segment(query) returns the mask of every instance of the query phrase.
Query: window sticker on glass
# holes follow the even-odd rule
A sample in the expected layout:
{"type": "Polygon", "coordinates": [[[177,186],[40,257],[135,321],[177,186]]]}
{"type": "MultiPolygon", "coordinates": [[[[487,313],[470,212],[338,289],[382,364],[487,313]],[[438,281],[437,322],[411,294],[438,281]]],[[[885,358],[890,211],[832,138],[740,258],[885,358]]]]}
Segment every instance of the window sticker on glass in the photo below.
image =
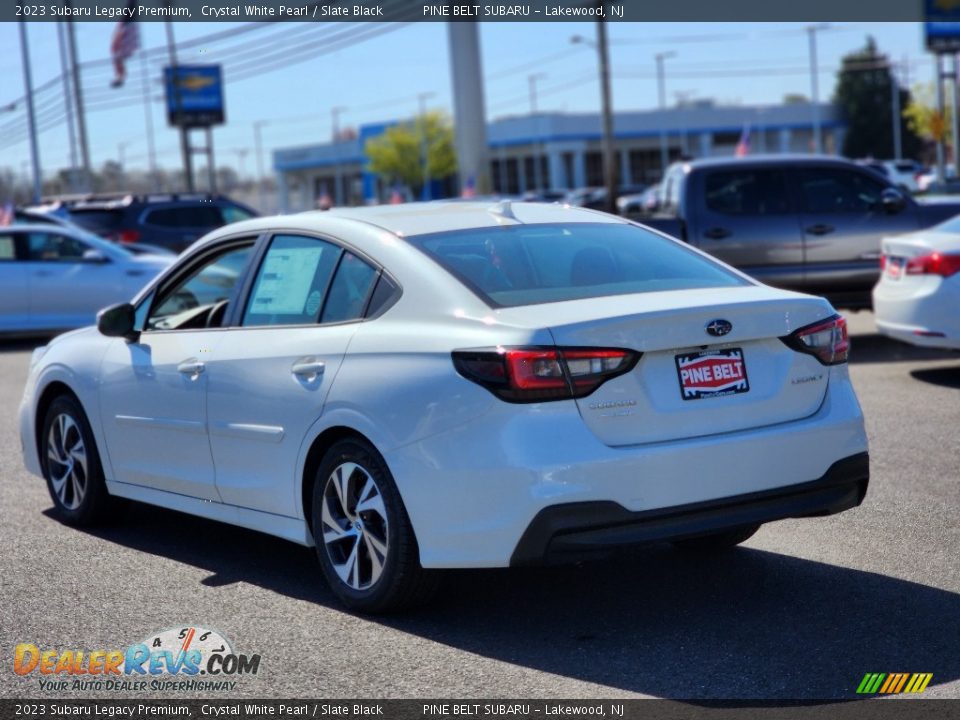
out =
{"type": "Polygon", "coordinates": [[[323,252],[323,247],[307,247],[287,248],[280,250],[272,250],[267,255],[248,311],[257,314],[302,314],[323,252]]]}

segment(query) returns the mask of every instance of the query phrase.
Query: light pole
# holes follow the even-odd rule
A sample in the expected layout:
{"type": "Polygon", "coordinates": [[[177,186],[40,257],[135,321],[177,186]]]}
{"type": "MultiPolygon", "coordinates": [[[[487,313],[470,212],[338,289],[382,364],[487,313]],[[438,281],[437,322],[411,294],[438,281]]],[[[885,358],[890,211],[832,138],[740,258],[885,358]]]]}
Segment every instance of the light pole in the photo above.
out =
{"type": "Polygon", "coordinates": [[[340,106],[331,108],[332,124],[332,143],[334,147],[335,159],[335,189],[334,198],[336,206],[341,206],[343,203],[342,182],[340,156],[338,144],[339,140],[339,117],[348,108],[340,106]]]}
{"type": "Polygon", "coordinates": [[[33,177],[32,200],[34,204],[39,203],[42,193],[42,185],[41,172],[37,139],[37,128],[33,97],[33,89],[27,33],[25,21],[21,20],[19,24],[20,41],[22,57],[22,65],[24,80],[30,141],[30,153],[33,177]]]}
{"type": "Polygon", "coordinates": [[[126,148],[130,145],[130,141],[118,142],[118,163],[120,171],[120,177],[121,185],[126,185],[126,169],[125,171],[126,148]]]}
{"type": "Polygon", "coordinates": [[[660,124],[660,145],[662,176],[665,176],[667,167],[669,163],[669,156],[667,142],[667,135],[663,113],[666,109],[665,69],[664,64],[666,59],[676,57],[676,52],[672,51],[667,51],[655,54],[658,88],[658,105],[661,115],[660,124]]]}
{"type": "Polygon", "coordinates": [[[814,144],[816,153],[823,153],[819,98],[819,93],[816,33],[821,30],[826,30],[830,28],[830,23],[819,23],[819,24],[807,26],[809,45],[811,84],[811,96],[813,120],[814,144]]]}
{"type": "Polygon", "coordinates": [[[418,102],[420,133],[420,149],[423,179],[423,186],[421,196],[421,200],[431,200],[432,196],[431,183],[429,169],[429,153],[426,122],[426,101],[435,96],[435,92],[422,92],[417,95],[418,102]]]}
{"type": "Polygon", "coordinates": [[[582,36],[576,35],[571,38],[571,42],[575,44],[582,43],[595,48],[598,54],[598,62],[601,90],[602,138],[603,164],[606,193],[606,211],[614,213],[616,209],[616,169],[614,164],[612,99],[611,98],[608,47],[605,22],[602,20],[597,20],[597,39],[595,43],[582,36]]]}
{"type": "Polygon", "coordinates": [[[534,169],[533,177],[534,185],[534,190],[541,190],[544,186],[541,175],[541,161],[542,153],[541,138],[542,134],[538,117],[537,98],[537,81],[546,77],[548,75],[542,71],[528,76],[530,99],[531,117],[536,124],[536,135],[534,169]]]}
{"type": "Polygon", "coordinates": [[[258,120],[253,123],[255,155],[257,170],[258,202],[260,211],[265,213],[264,172],[262,150],[262,128],[270,123],[268,120],[258,120]]]}

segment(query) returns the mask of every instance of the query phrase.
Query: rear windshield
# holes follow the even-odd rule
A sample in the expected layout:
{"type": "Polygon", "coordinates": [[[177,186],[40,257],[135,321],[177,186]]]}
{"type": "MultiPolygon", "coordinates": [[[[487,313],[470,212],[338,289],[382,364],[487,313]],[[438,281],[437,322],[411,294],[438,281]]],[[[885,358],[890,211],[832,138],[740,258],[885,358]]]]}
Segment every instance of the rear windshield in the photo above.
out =
{"type": "Polygon", "coordinates": [[[408,241],[425,252],[493,307],[508,307],[614,295],[673,290],[741,286],[749,283],[718,264],[673,241],[632,225],[607,223],[538,224],[464,230],[409,237],[408,241]]]}

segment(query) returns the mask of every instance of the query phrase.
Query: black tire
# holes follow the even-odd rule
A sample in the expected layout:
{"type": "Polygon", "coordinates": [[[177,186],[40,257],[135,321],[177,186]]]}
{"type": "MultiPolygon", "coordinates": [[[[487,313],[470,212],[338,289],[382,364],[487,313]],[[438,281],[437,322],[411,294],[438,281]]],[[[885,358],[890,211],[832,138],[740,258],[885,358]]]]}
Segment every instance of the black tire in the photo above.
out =
{"type": "Polygon", "coordinates": [[[726,550],[734,547],[745,541],[754,535],[760,527],[757,523],[738,527],[728,530],[701,536],[674,541],[674,546],[684,551],[697,552],[714,552],[726,550]]]}
{"type": "Polygon", "coordinates": [[[367,613],[384,613],[412,607],[428,600],[435,592],[439,583],[438,573],[424,570],[419,563],[419,550],[413,530],[392,476],[383,459],[370,444],[360,439],[346,439],[337,442],[326,452],[315,475],[312,498],[312,527],[320,567],[331,589],[348,608],[367,613]],[[340,499],[337,480],[345,477],[343,470],[347,464],[356,465],[346,474],[345,505],[340,499]],[[377,494],[361,496],[371,479],[377,494]],[[382,559],[377,549],[386,540],[386,552],[382,559]],[[324,520],[324,503],[328,510],[329,523],[324,520]],[[331,533],[329,545],[324,539],[324,532],[331,533]],[[375,509],[355,511],[361,505],[375,509]],[[380,562],[379,575],[375,563],[380,562]]]}
{"type": "Polygon", "coordinates": [[[39,443],[41,467],[58,516],[67,524],[82,527],[97,525],[116,513],[116,505],[112,501],[106,488],[102,467],[95,441],[87,418],[78,401],[72,395],[61,395],[54,399],[48,408],[44,419],[39,443]],[[75,449],[65,453],[64,447],[75,449]],[[56,460],[52,455],[64,461],[56,460]]]}

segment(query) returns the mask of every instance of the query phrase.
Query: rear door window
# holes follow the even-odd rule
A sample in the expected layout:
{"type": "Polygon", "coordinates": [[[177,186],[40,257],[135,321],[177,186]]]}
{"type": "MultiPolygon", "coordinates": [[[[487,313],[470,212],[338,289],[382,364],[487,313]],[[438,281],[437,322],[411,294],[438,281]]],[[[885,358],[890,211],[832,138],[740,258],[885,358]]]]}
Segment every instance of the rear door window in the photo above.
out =
{"type": "Polygon", "coordinates": [[[75,209],[70,211],[70,220],[87,229],[102,235],[114,230],[122,224],[123,220],[123,211],[119,209],[108,210],[96,209],[87,210],[75,209]]]}
{"type": "Polygon", "coordinates": [[[745,169],[714,172],[708,174],[705,179],[706,187],[705,195],[707,208],[711,211],[727,215],[744,215],[751,216],[784,214],[790,212],[790,206],[785,177],[781,171],[760,169],[745,169]]]}
{"type": "Polygon", "coordinates": [[[317,322],[334,273],[343,251],[332,243],[316,238],[292,235],[277,235],[273,239],[258,271],[241,324],[245,326],[298,325],[317,322]]]}

